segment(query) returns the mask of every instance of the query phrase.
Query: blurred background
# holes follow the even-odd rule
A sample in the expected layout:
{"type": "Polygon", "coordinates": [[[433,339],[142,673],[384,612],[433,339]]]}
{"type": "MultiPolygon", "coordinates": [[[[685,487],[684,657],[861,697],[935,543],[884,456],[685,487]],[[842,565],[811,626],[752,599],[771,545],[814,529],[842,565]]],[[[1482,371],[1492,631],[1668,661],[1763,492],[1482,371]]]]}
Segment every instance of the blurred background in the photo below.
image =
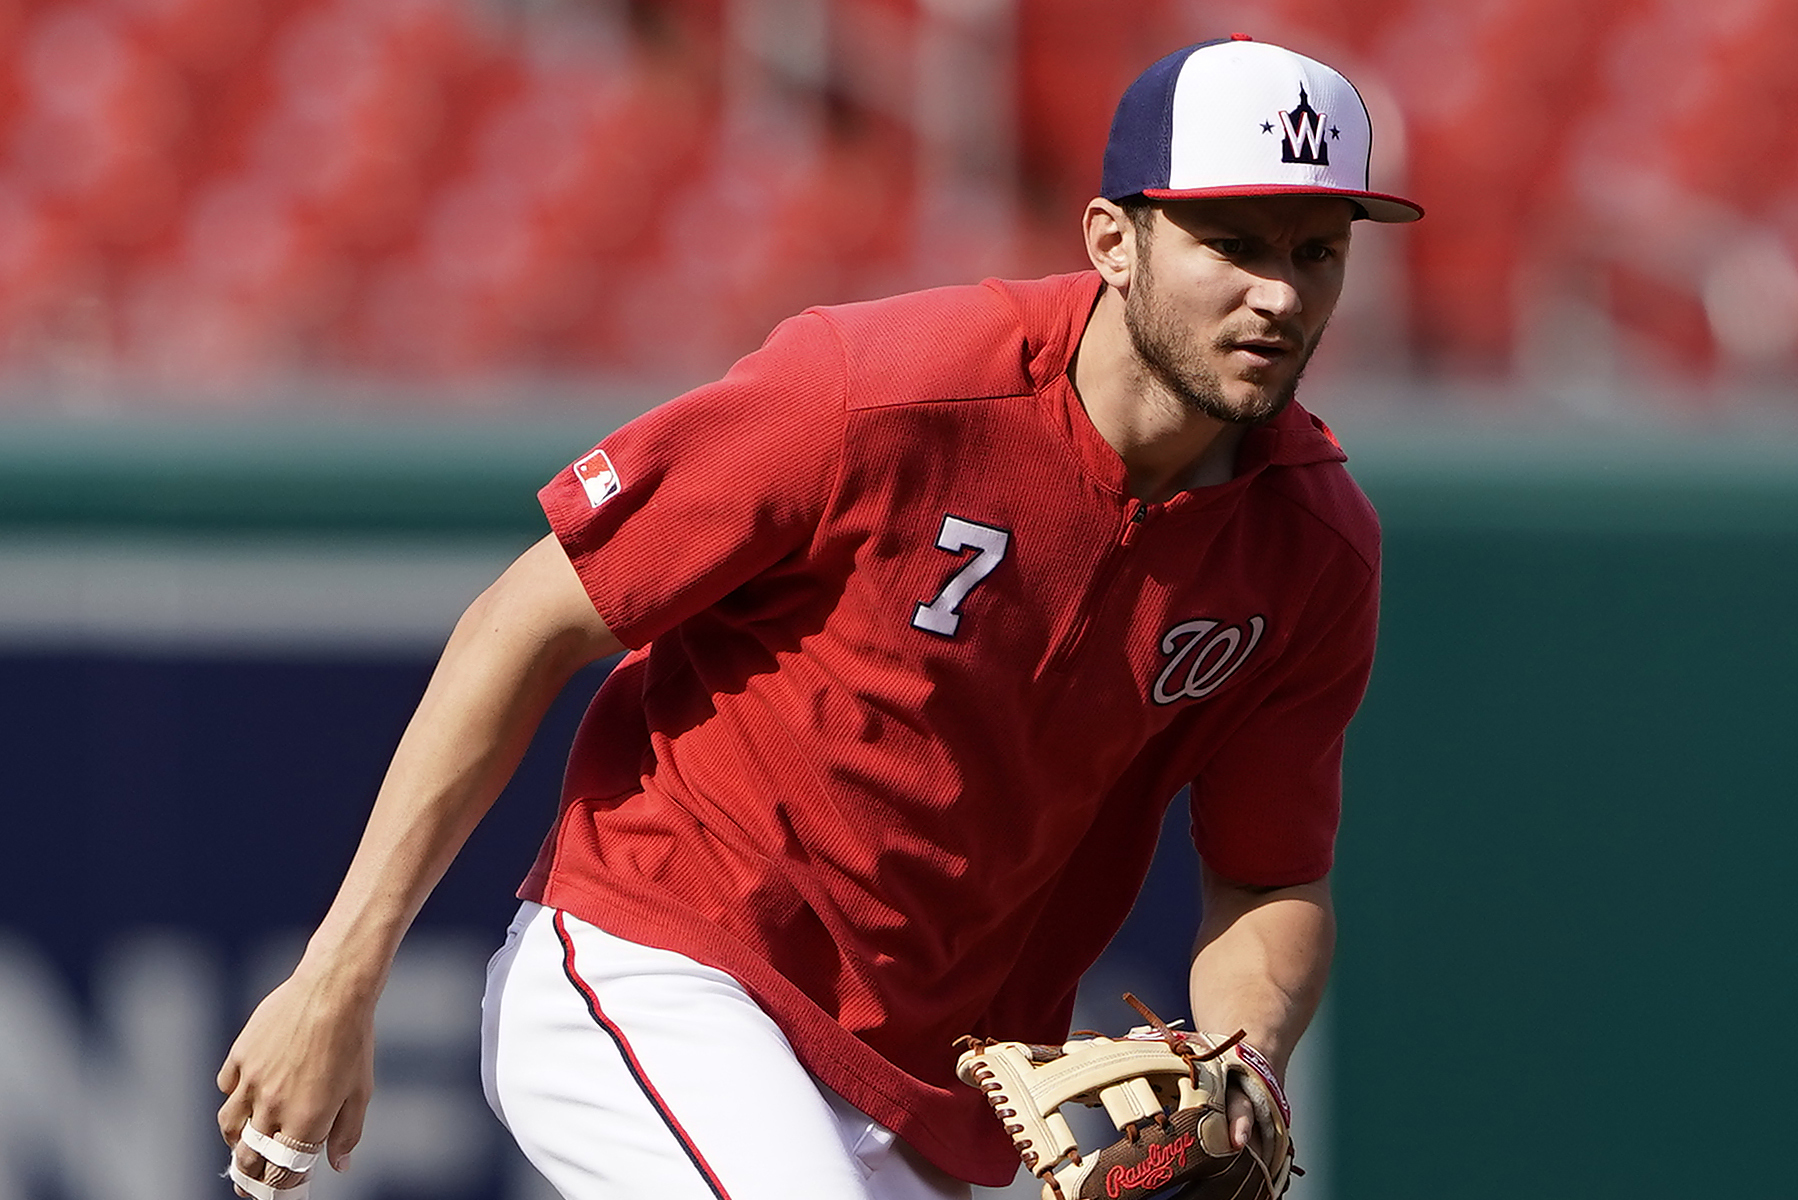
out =
{"type": "Polygon", "coordinates": [[[1482,403],[1713,410],[1758,402],[1784,408],[1798,335],[1798,8],[1785,0],[1728,0],[1702,5],[1646,0],[1276,0],[1253,4],[1146,0],[1123,9],[1082,0],[8,0],[0,6],[0,361],[9,409],[56,412],[172,406],[224,413],[343,405],[345,392],[410,411],[516,407],[559,391],[707,377],[797,308],[955,280],[1083,268],[1077,230],[1116,97],[1136,71],[1172,47],[1241,27],[1342,65],[1376,111],[1377,184],[1420,197],[1432,219],[1376,247],[1387,258],[1342,367],[1413,396],[1419,382],[1479,388],[1482,403]]]}
{"type": "MultiPolygon", "coordinates": [[[[1388,531],[1380,667],[1351,737],[1339,872],[1343,948],[1327,1008],[1295,1068],[1302,1200],[1691,1194],[1747,1152],[1733,1138],[1798,1122],[1794,1103],[1762,1085],[1798,1067],[1783,1011],[1795,984],[1783,856],[1798,834],[1798,121],[1798,4],[1791,0],[1264,0],[0,0],[0,805],[0,1200],[173,1200],[222,1195],[210,1078],[241,1018],[286,968],[328,901],[394,743],[455,615],[542,527],[534,489],[622,421],[722,369],[798,308],[939,284],[1082,268],[1078,229],[1116,97],[1142,67],[1177,46],[1238,30],[1329,60],[1356,80],[1376,118],[1375,186],[1422,202],[1422,224],[1358,228],[1349,290],[1302,393],[1338,432],[1388,531]],[[1705,1080],[1749,1111],[1704,1119],[1705,1080]]],[[[599,670],[571,685],[507,796],[421,917],[383,1004],[380,1095],[354,1173],[318,1184],[319,1197],[548,1200],[482,1106],[474,1069],[481,970],[554,808],[561,756],[599,670]]],[[[1191,856],[1177,804],[1143,902],[1085,989],[1081,1025],[1127,1025],[1126,987],[1168,1012],[1184,1008],[1176,945],[1197,925],[1191,856]]]]}

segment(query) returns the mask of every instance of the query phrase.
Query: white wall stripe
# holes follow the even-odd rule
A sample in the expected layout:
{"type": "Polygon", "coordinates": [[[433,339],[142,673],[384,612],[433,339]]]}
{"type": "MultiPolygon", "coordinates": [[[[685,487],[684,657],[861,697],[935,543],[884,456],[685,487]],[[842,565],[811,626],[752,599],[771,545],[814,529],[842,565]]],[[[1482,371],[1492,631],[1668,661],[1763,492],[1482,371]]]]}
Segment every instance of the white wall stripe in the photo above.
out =
{"type": "Polygon", "coordinates": [[[0,539],[0,647],[41,650],[96,648],[156,650],[200,649],[213,652],[432,650],[441,646],[463,608],[525,548],[526,542],[391,539],[261,541],[33,538],[16,536],[0,539]]]}

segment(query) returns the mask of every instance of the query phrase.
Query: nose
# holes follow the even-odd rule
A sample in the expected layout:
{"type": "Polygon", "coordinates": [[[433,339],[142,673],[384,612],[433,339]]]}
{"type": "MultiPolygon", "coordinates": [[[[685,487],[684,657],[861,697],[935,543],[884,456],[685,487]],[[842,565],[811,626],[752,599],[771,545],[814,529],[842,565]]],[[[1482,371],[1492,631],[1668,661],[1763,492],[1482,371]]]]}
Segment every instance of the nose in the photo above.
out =
{"type": "Polygon", "coordinates": [[[1257,272],[1247,294],[1246,304],[1262,315],[1279,322],[1298,315],[1304,307],[1299,292],[1291,278],[1281,272],[1257,272]]]}

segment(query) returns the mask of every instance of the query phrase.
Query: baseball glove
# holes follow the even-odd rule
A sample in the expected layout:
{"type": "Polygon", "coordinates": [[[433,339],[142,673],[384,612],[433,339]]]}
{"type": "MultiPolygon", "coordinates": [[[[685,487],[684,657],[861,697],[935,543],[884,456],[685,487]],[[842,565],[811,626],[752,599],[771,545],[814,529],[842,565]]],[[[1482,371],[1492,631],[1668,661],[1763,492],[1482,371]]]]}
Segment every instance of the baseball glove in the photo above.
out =
{"type": "Polygon", "coordinates": [[[1146,1200],[1150,1196],[1197,1200],[1279,1200],[1295,1173],[1287,1103],[1267,1061],[1237,1034],[1226,1038],[1171,1029],[1133,995],[1123,997],[1150,1022],[1119,1038],[1083,1034],[1058,1047],[963,1038],[957,1073],[964,1082],[982,1089],[1029,1169],[1043,1181],[1043,1200],[1146,1200]],[[1111,1145],[1083,1152],[1059,1106],[1071,1102],[1102,1108],[1123,1136],[1111,1145]],[[1226,1088],[1234,1081],[1254,1105],[1260,1146],[1232,1147],[1226,1112],[1226,1088]]]}

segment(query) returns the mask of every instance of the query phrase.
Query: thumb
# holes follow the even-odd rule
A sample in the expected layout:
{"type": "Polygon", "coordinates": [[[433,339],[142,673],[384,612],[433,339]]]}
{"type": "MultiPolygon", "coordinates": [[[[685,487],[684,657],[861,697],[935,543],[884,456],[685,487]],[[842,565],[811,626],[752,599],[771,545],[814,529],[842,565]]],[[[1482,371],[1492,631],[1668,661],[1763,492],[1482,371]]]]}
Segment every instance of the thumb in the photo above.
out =
{"type": "Polygon", "coordinates": [[[340,1172],[347,1170],[351,1152],[361,1139],[369,1097],[365,1094],[352,1094],[340,1110],[327,1138],[327,1158],[334,1170],[340,1172]]]}
{"type": "Polygon", "coordinates": [[[1226,1106],[1232,1147],[1239,1150],[1248,1145],[1254,1132],[1255,1117],[1252,1103],[1242,1091],[1233,1086],[1228,1090],[1226,1106]]]}

